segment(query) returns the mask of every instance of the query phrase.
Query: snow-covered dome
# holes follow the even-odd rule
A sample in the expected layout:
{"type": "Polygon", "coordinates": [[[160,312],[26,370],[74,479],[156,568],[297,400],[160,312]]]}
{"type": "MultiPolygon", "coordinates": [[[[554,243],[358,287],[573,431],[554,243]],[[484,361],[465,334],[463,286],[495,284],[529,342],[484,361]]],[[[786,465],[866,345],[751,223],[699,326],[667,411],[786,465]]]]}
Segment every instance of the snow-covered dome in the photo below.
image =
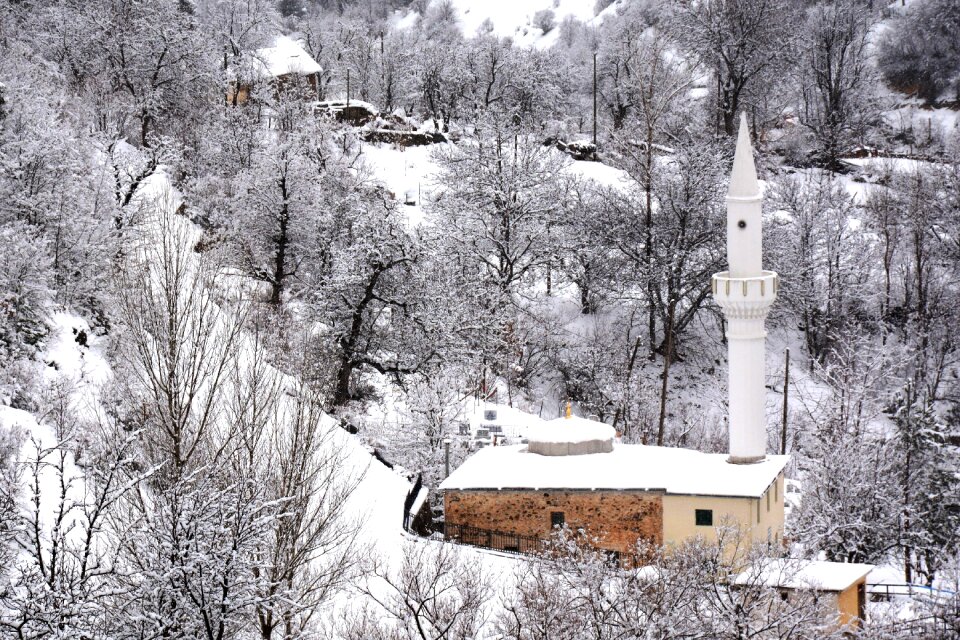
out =
{"type": "Polygon", "coordinates": [[[554,419],[541,425],[532,426],[528,433],[528,450],[533,453],[549,456],[578,455],[612,452],[615,430],[609,425],[597,421],[576,417],[554,419]]]}

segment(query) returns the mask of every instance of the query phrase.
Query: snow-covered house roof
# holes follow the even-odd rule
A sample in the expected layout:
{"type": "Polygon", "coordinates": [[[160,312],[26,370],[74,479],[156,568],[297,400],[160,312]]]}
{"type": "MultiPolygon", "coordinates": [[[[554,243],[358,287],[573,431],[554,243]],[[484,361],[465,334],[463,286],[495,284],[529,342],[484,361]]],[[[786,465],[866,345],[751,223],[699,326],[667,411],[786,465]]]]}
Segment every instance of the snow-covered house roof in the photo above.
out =
{"type": "Polygon", "coordinates": [[[734,578],[733,583],[739,585],[755,585],[791,589],[813,589],[821,591],[840,592],[845,590],[862,579],[873,570],[874,566],[868,564],[832,562],[815,560],[777,558],[765,560],[759,566],[741,573],[734,578]]]}
{"type": "Polygon", "coordinates": [[[730,464],[726,454],[709,454],[688,449],[635,445],[616,444],[610,452],[580,455],[548,456],[530,452],[527,445],[500,446],[485,448],[472,455],[439,486],[441,490],[563,489],[580,490],[638,490],[661,491],[670,494],[760,498],[789,461],[789,456],[768,456],[762,461],[752,464],[730,464]]]}
{"type": "Polygon", "coordinates": [[[275,40],[273,46],[258,49],[252,53],[244,56],[248,60],[249,70],[253,75],[261,77],[279,77],[290,74],[307,75],[321,72],[322,68],[296,40],[287,36],[278,36],[275,40]]]}

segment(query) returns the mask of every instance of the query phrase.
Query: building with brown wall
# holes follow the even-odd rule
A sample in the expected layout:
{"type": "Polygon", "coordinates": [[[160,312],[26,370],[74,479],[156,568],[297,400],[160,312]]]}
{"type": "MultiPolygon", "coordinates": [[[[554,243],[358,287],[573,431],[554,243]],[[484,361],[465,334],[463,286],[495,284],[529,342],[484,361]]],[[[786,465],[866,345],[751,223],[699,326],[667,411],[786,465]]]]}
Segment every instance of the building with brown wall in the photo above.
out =
{"type": "Polygon", "coordinates": [[[599,547],[628,554],[640,540],[659,545],[663,542],[663,511],[662,494],[642,491],[526,490],[508,490],[500,491],[466,490],[445,492],[445,515],[447,523],[541,539],[548,539],[554,525],[565,524],[573,530],[583,530],[599,538],[599,547]]]}
{"type": "Polygon", "coordinates": [[[725,454],[709,454],[687,449],[618,444],[610,426],[581,418],[557,419],[533,430],[528,444],[481,448],[442,483],[447,531],[457,531],[465,527],[546,540],[558,524],[596,537],[601,548],[630,554],[639,541],[668,546],[696,536],[715,540],[717,526],[725,522],[737,525],[754,541],[775,544],[782,540],[784,516],[784,472],[787,456],[767,456],[763,461],[747,465],[729,463],[725,454]]]}

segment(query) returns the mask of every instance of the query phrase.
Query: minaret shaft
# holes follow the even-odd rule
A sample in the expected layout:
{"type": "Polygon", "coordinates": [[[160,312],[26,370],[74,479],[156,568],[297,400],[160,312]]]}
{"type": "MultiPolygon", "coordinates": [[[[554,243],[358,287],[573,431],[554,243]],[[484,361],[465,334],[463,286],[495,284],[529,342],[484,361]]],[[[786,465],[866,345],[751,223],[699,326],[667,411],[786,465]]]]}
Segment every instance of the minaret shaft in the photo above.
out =
{"type": "Polygon", "coordinates": [[[762,458],[766,455],[765,394],[756,391],[765,388],[765,332],[760,338],[728,337],[728,359],[730,374],[728,383],[729,403],[729,449],[731,462],[751,462],[762,458]]]}
{"type": "Polygon", "coordinates": [[[730,275],[734,277],[752,277],[762,275],[762,261],[761,214],[762,204],[760,199],[750,200],[727,197],[728,214],[727,219],[727,251],[730,275]]]}
{"type": "Polygon", "coordinates": [[[722,308],[727,322],[728,364],[730,463],[748,463],[763,460],[766,454],[765,375],[765,319],[776,297],[779,284],[777,273],[762,270],[762,204],[745,117],[742,117],[727,203],[727,243],[729,270],[713,275],[712,290],[715,299],[722,308]]]}

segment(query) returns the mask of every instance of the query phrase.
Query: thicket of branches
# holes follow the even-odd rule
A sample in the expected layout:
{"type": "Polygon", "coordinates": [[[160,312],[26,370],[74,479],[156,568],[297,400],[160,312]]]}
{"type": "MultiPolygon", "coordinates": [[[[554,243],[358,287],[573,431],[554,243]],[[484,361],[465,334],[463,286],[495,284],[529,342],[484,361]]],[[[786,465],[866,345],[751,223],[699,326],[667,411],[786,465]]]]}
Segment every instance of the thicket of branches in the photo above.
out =
{"type": "MultiPolygon", "coordinates": [[[[782,275],[781,301],[769,325],[819,392],[794,392],[788,441],[806,496],[791,526],[808,551],[843,560],[902,563],[907,577],[930,582],[950,573],[958,548],[958,285],[960,278],[960,145],[954,132],[933,123],[896,127],[891,110],[909,97],[946,108],[956,105],[960,67],[952,2],[920,0],[900,9],[859,0],[816,3],[785,0],[622,1],[610,18],[594,26],[541,14],[530,28],[557,32],[555,47],[522,49],[487,26],[465,38],[448,1],[415,2],[416,28],[390,28],[390,3],[191,0],[56,2],[36,0],[0,6],[0,403],[29,411],[51,427],[56,443],[27,443],[25,434],[0,432],[0,535],[2,632],[16,637],[242,637],[297,637],[315,628],[320,607],[360,567],[343,506],[358,479],[339,457],[328,413],[353,422],[393,458],[435,483],[441,476],[444,439],[455,433],[465,395],[506,388],[507,401],[575,401],[581,411],[614,424],[627,441],[722,450],[724,425],[700,390],[722,386],[723,322],[709,295],[709,274],[724,268],[723,197],[735,122],[746,112],[766,187],[766,264],[782,275]],[[295,35],[320,65],[317,99],[351,96],[451,137],[432,157],[439,167],[415,225],[371,169],[356,129],[316,114],[300,86],[255,81],[248,105],[228,100],[244,59],[283,31],[295,35]],[[83,315],[107,344],[115,378],[96,416],[76,406],[77,393],[42,374],[55,310],[83,315]],[[624,176],[606,183],[586,179],[552,143],[590,140],[596,134],[599,158],[624,176]],[[404,430],[373,429],[366,412],[386,394],[401,399],[404,430]],[[921,158],[858,173],[843,159],[866,149],[921,158]],[[158,172],[165,172],[184,196],[141,197],[158,172]],[[36,488],[52,482],[62,489],[54,505],[36,488]]],[[[501,627],[536,615],[534,590],[501,627]]],[[[484,595],[463,583],[460,600],[474,603],[484,595]]],[[[401,611],[411,594],[399,592],[387,610],[401,611]]],[[[536,568],[524,585],[555,580],[536,568]]],[[[782,377],[774,367],[770,387],[782,393],[782,377]]]]}

